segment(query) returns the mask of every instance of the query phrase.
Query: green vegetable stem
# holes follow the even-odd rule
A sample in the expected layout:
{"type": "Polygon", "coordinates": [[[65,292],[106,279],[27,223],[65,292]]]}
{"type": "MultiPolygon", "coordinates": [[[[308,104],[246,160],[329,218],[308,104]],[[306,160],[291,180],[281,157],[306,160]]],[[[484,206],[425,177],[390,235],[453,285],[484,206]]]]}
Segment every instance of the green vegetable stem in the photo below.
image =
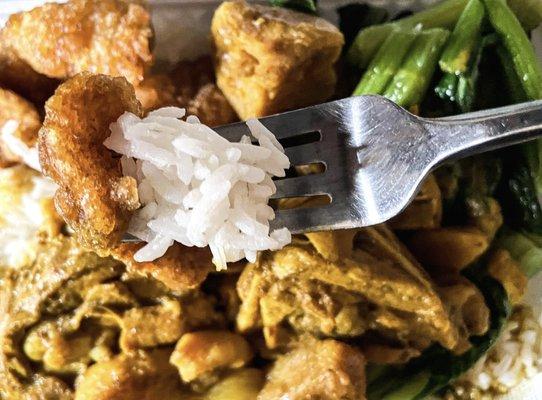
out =
{"type": "Polygon", "coordinates": [[[449,35],[449,31],[438,28],[434,28],[420,33],[417,37],[404,61],[394,77],[385,90],[384,95],[401,106],[408,107],[420,104],[425,94],[430,83],[443,46],[449,35]]]}
{"type": "Polygon", "coordinates": [[[500,35],[504,45],[508,51],[518,77],[528,98],[533,99],[537,99],[542,98],[542,67],[537,58],[533,47],[528,37],[521,24],[513,12],[508,6],[504,0],[483,0],[491,23],[495,30],[500,35]]]}
{"type": "Polygon", "coordinates": [[[414,31],[394,30],[386,39],[374,58],[354,91],[353,95],[376,94],[382,94],[390,81],[396,73],[415,39],[417,35],[414,31]]]}
{"type": "Polygon", "coordinates": [[[481,0],[470,0],[460,16],[441,57],[439,64],[443,72],[450,73],[458,75],[466,72],[469,67],[471,58],[476,49],[480,44],[480,40],[482,24],[485,14],[484,6],[481,0]]]}
{"type": "Polygon", "coordinates": [[[445,0],[435,6],[410,16],[391,23],[369,27],[360,31],[349,50],[347,55],[349,62],[364,69],[370,62],[388,36],[396,29],[412,29],[419,25],[424,29],[435,28],[443,28],[452,29],[455,25],[465,6],[469,0],[445,0]]]}

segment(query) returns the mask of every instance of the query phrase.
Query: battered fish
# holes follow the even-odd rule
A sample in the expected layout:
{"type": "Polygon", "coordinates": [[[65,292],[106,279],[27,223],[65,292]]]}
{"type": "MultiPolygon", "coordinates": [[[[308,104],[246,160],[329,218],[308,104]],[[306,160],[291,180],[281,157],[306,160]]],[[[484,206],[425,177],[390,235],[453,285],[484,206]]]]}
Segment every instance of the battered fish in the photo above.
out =
{"type": "Polygon", "coordinates": [[[124,77],[133,84],[137,84],[143,80],[145,70],[153,60],[150,47],[152,32],[149,12],[141,5],[119,0],[73,0],[64,4],[50,3],[26,12],[13,14],[9,19],[4,30],[4,37],[8,46],[12,48],[20,58],[29,64],[35,71],[53,78],[65,79],[84,71],[124,77]]]}
{"type": "Polygon", "coordinates": [[[46,103],[46,116],[39,134],[39,155],[44,174],[52,178],[59,186],[55,196],[55,204],[61,215],[76,233],[82,243],[94,249],[105,248],[119,241],[126,229],[133,211],[139,207],[136,179],[122,175],[119,159],[102,144],[110,134],[109,125],[116,120],[126,111],[141,115],[141,106],[135,96],[134,88],[123,78],[83,73],[63,83],[46,103]]]}

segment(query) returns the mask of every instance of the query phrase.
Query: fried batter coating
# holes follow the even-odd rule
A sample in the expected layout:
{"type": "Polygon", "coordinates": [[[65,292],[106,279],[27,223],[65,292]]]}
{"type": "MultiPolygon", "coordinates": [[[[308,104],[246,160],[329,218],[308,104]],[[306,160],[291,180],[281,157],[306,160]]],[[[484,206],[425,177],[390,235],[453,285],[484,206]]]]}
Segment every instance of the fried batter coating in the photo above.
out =
{"type": "Polygon", "coordinates": [[[210,271],[214,270],[211,253],[208,248],[188,247],[183,246],[177,243],[170,247],[163,256],[152,262],[138,262],[134,261],[133,256],[146,243],[123,243],[116,247],[110,251],[113,257],[125,263],[129,270],[135,271],[150,275],[156,279],[162,282],[169,288],[173,290],[182,290],[195,287],[202,283],[205,279],[210,271]]]}
{"type": "Polygon", "coordinates": [[[63,4],[50,3],[26,12],[18,13],[10,16],[4,31],[7,44],[12,47],[19,57],[29,64],[35,71],[53,78],[65,79],[84,71],[124,77],[133,84],[137,84],[143,80],[145,70],[152,61],[150,46],[152,32],[149,12],[141,5],[119,0],[73,0],[63,4]]]}
{"type": "Polygon", "coordinates": [[[175,86],[169,76],[162,74],[157,74],[146,77],[140,85],[135,88],[136,96],[145,111],[148,112],[161,107],[178,105],[175,95],[176,90],[175,86]]]}
{"type": "Polygon", "coordinates": [[[205,124],[211,126],[218,126],[234,122],[238,120],[237,115],[228,101],[222,92],[215,83],[215,77],[211,58],[203,56],[194,61],[182,61],[171,71],[170,76],[176,91],[176,101],[178,106],[187,108],[188,115],[195,115],[205,124]]]}
{"type": "Polygon", "coordinates": [[[42,105],[54,92],[59,83],[57,79],[50,78],[37,72],[17,55],[14,50],[7,45],[6,41],[3,37],[3,31],[0,31],[0,85],[5,88],[12,90],[39,105],[42,105]]]}
{"type": "Polygon", "coordinates": [[[9,136],[24,143],[27,147],[32,147],[36,144],[38,134],[41,124],[39,115],[35,107],[29,102],[11,91],[0,88],[0,168],[7,167],[22,160],[19,156],[11,152],[5,138],[9,136]]]}
{"type": "Polygon", "coordinates": [[[223,125],[237,121],[237,115],[219,88],[214,84],[207,84],[201,88],[193,99],[188,103],[187,113],[190,115],[196,115],[202,123],[211,126],[216,126],[223,125]]]}
{"type": "Polygon", "coordinates": [[[136,179],[123,176],[119,159],[103,146],[103,142],[110,134],[109,125],[126,111],[141,115],[141,107],[135,96],[134,89],[124,78],[82,73],[63,83],[46,103],[46,116],[39,134],[39,149],[40,161],[44,174],[52,178],[59,186],[55,196],[55,204],[60,214],[76,233],[82,243],[93,248],[105,248],[119,241],[127,226],[133,211],[139,207],[136,179]]]}

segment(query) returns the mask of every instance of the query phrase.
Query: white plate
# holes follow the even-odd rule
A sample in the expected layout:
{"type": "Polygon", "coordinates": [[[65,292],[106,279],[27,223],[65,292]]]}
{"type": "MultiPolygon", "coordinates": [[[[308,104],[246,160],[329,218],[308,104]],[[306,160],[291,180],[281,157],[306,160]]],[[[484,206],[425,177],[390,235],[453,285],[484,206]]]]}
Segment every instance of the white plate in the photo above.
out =
{"type": "MultiPolygon", "coordinates": [[[[150,0],[153,20],[156,36],[156,43],[155,52],[158,64],[171,64],[182,59],[193,59],[200,55],[207,54],[211,51],[209,28],[214,9],[221,1],[211,0],[150,0]]],[[[508,395],[499,397],[500,400],[542,400],[542,373],[525,382],[508,395]]],[[[417,10],[437,1],[433,0],[360,0],[363,2],[385,7],[392,13],[407,9],[417,10]]],[[[2,26],[11,13],[30,9],[48,0],[0,0],[0,26],[2,26]]],[[[336,11],[337,7],[354,2],[356,0],[319,0],[319,7],[321,14],[331,22],[336,23],[338,18],[336,11]]],[[[542,309],[542,274],[531,281],[526,299],[532,306],[542,309]]],[[[533,40],[542,61],[542,25],[533,33],[533,40]]]]}

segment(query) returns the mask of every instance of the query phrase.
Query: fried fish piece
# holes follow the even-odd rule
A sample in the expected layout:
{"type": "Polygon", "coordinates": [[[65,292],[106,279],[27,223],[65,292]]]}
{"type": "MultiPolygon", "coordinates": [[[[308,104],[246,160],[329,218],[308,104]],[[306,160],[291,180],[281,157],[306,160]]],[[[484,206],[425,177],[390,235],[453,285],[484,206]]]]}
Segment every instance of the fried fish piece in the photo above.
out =
{"type": "Polygon", "coordinates": [[[176,89],[170,77],[164,74],[156,74],[145,77],[141,84],[135,88],[136,97],[137,97],[146,113],[155,109],[167,106],[174,106],[179,105],[175,96],[176,89]]]}
{"type": "Polygon", "coordinates": [[[213,83],[202,86],[193,99],[188,103],[187,112],[190,115],[196,115],[204,125],[215,126],[223,125],[237,121],[237,115],[219,88],[213,83]]]}
{"type": "Polygon", "coordinates": [[[208,248],[188,247],[183,246],[177,243],[170,247],[163,256],[156,260],[151,262],[138,262],[134,261],[133,256],[146,243],[122,243],[111,250],[111,255],[115,258],[125,263],[130,270],[149,275],[162,282],[169,288],[173,290],[183,290],[189,288],[194,288],[203,282],[207,276],[214,268],[211,254],[208,248]]]}
{"type": "Polygon", "coordinates": [[[81,73],[61,85],[45,105],[46,116],[42,127],[39,132],[39,155],[44,174],[52,178],[59,186],[55,196],[55,204],[61,215],[76,233],[82,243],[94,249],[106,248],[119,241],[126,229],[131,215],[139,206],[136,180],[131,177],[123,176],[119,159],[102,144],[110,134],[109,125],[120,117],[126,111],[141,115],[141,106],[137,100],[132,86],[123,78],[81,73]]]}
{"type": "Polygon", "coordinates": [[[137,84],[143,80],[145,70],[153,60],[150,47],[152,32],[149,12],[141,5],[119,0],[73,0],[64,4],[50,3],[26,12],[14,14],[8,19],[4,32],[4,37],[7,43],[21,59],[28,63],[34,70],[51,78],[65,79],[84,71],[124,77],[133,84],[137,84]]]}
{"type": "Polygon", "coordinates": [[[57,79],[50,78],[33,70],[31,66],[19,57],[13,49],[7,45],[6,41],[3,36],[3,29],[0,33],[0,85],[5,88],[12,90],[38,105],[42,105],[54,92],[59,83],[57,79]]]}
{"type": "Polygon", "coordinates": [[[13,92],[12,91],[0,88],[0,168],[9,166],[21,161],[20,155],[14,154],[10,149],[9,143],[19,141],[23,144],[29,147],[33,147],[37,143],[38,132],[41,126],[40,117],[34,105],[13,92]]]}

